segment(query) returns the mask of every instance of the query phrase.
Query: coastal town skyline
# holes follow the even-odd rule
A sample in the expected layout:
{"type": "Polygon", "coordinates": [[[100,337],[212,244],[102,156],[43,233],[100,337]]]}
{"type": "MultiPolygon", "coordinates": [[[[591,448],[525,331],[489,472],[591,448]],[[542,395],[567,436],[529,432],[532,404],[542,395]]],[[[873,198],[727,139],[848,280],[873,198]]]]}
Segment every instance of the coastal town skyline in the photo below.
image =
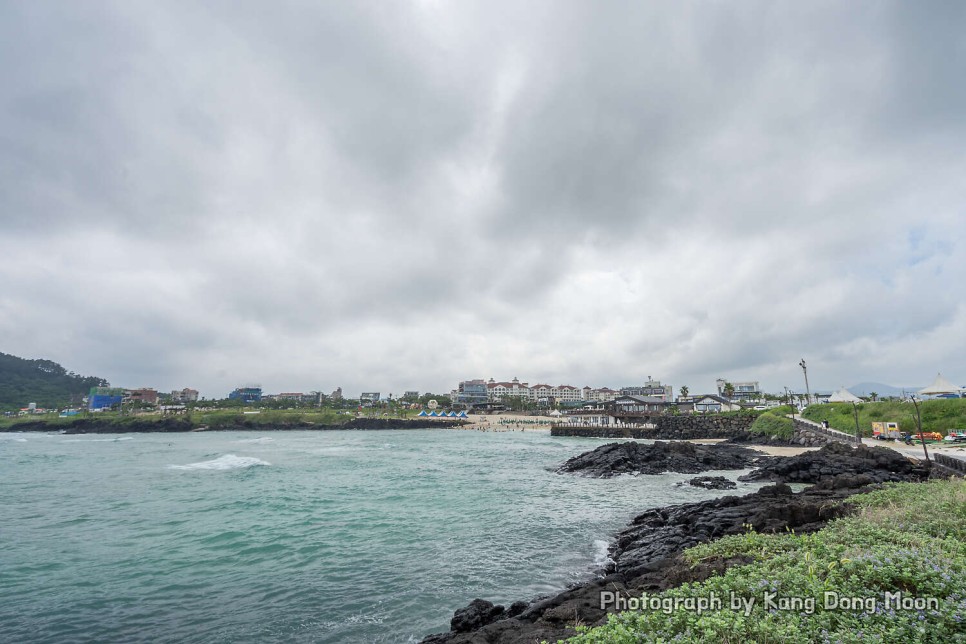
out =
{"type": "Polygon", "coordinates": [[[813,387],[827,389],[868,381],[922,386],[966,363],[966,304],[960,295],[966,247],[966,93],[961,82],[963,5],[883,2],[813,3],[483,3],[273,3],[271,10],[254,4],[55,2],[0,5],[0,37],[5,47],[0,88],[0,352],[50,360],[128,387],[190,388],[218,397],[250,381],[275,391],[327,390],[400,392],[413,388],[446,391],[465,378],[525,378],[530,382],[619,387],[655,378],[709,391],[717,378],[758,380],[767,392],[805,388],[798,362],[806,358],[813,387]]]}

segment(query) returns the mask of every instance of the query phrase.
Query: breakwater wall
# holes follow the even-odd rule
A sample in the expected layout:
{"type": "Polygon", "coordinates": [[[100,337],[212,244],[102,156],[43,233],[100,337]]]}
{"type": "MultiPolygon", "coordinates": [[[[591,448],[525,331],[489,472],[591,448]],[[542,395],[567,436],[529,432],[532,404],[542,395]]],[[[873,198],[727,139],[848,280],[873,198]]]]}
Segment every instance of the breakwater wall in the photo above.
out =
{"type": "Polygon", "coordinates": [[[795,436],[790,442],[806,446],[821,446],[830,443],[835,442],[853,445],[861,444],[860,440],[854,435],[829,428],[825,428],[821,424],[795,417],[793,421],[795,436]]]}
{"type": "Polygon", "coordinates": [[[625,438],[659,440],[730,439],[738,439],[742,442],[813,447],[818,447],[835,442],[855,445],[859,442],[854,436],[832,429],[827,429],[818,423],[798,418],[793,418],[794,434],[790,439],[764,436],[747,432],[757,416],[740,414],[731,416],[715,415],[669,416],[655,416],[648,418],[647,424],[630,424],[599,426],[560,424],[552,426],[550,435],[601,438],[625,438]]]}
{"type": "Polygon", "coordinates": [[[752,415],[736,415],[732,416],[712,415],[689,415],[685,416],[655,416],[648,418],[646,424],[628,424],[604,426],[588,426],[564,424],[552,425],[551,436],[569,436],[603,438],[626,438],[662,440],[727,439],[745,434],[756,418],[752,415]]]}
{"type": "Polygon", "coordinates": [[[939,470],[940,475],[966,477],[966,460],[955,458],[944,454],[933,452],[931,456],[934,462],[934,467],[939,470]]]}

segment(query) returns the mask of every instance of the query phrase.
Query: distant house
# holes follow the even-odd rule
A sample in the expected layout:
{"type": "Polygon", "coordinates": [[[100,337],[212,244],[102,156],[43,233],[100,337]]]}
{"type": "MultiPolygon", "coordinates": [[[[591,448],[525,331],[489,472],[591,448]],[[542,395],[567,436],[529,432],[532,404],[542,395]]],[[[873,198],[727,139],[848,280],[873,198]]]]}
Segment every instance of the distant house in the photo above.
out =
{"type": "Polygon", "coordinates": [[[179,391],[177,390],[171,392],[170,400],[175,403],[198,402],[199,392],[195,389],[185,388],[179,391]]]}
{"type": "Polygon", "coordinates": [[[250,403],[261,402],[262,398],[262,391],[261,387],[243,387],[241,388],[237,388],[227,396],[231,400],[239,400],[245,403],[250,403]]]}
{"type": "Polygon", "coordinates": [[[158,392],[152,388],[142,388],[138,389],[128,390],[124,399],[125,402],[138,402],[152,405],[156,405],[158,401],[158,392]]]}
{"type": "Polygon", "coordinates": [[[759,381],[730,381],[723,379],[717,379],[716,384],[719,396],[725,397],[725,387],[730,383],[734,390],[731,399],[736,401],[757,400],[761,399],[762,394],[759,381]]]}
{"type": "Polygon", "coordinates": [[[638,386],[629,386],[621,388],[620,395],[629,395],[651,397],[659,398],[663,400],[668,401],[673,399],[673,388],[669,385],[664,385],[659,381],[648,377],[647,381],[644,385],[638,386]]]}
{"type": "Polygon", "coordinates": [[[124,399],[127,392],[122,388],[100,387],[94,387],[90,389],[88,400],[88,409],[92,411],[98,411],[104,409],[109,409],[115,405],[120,405],[124,399]]]}
{"type": "Polygon", "coordinates": [[[719,413],[723,411],[734,411],[742,408],[740,404],[729,400],[725,397],[711,394],[707,394],[693,397],[690,401],[683,401],[678,403],[678,410],[683,412],[706,413],[719,413]]]}
{"type": "Polygon", "coordinates": [[[360,394],[360,403],[364,405],[371,405],[377,403],[381,398],[381,392],[364,392],[360,394]]]}

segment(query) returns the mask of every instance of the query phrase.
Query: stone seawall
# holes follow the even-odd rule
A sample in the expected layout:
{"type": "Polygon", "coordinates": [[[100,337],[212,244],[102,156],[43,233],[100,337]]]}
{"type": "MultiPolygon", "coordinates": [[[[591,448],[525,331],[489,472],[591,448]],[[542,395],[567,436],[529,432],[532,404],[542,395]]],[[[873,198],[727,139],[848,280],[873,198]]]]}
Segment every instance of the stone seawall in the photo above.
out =
{"type": "Polygon", "coordinates": [[[794,417],[793,421],[795,432],[795,437],[792,442],[802,445],[813,446],[820,446],[834,442],[854,445],[860,444],[860,440],[854,436],[837,430],[824,428],[817,423],[794,417]]]}
{"type": "Polygon", "coordinates": [[[570,436],[600,438],[625,438],[659,440],[728,439],[738,443],[788,445],[808,447],[820,447],[833,442],[854,444],[858,442],[853,436],[839,431],[824,428],[819,424],[797,418],[793,419],[794,427],[794,437],[788,439],[748,433],[748,430],[757,416],[740,414],[732,416],[704,415],[682,416],[655,416],[650,418],[649,426],[582,426],[554,425],[551,430],[552,436],[570,436]]]}
{"type": "Polygon", "coordinates": [[[741,415],[730,416],[708,415],[680,416],[654,416],[649,419],[650,426],[609,426],[605,427],[554,425],[551,429],[551,436],[571,436],[601,438],[622,438],[676,440],[707,439],[726,439],[745,434],[755,419],[755,415],[741,415]]]}

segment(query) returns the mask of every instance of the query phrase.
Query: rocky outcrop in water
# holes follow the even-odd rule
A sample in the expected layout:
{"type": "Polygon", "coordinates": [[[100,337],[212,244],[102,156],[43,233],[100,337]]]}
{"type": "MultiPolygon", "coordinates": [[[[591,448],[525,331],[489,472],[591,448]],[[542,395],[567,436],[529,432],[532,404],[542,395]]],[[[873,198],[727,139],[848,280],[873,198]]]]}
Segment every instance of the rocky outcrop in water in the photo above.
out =
{"type": "Polygon", "coordinates": [[[570,459],[560,466],[557,473],[577,473],[588,476],[605,478],[625,474],[659,474],[664,472],[697,473],[712,470],[742,469],[767,464],[772,458],[750,449],[725,445],[700,445],[684,442],[656,442],[650,445],[634,442],[621,442],[608,444],[570,459]]]}
{"type": "Polygon", "coordinates": [[[471,620],[459,619],[461,630],[472,624],[476,631],[457,630],[455,616],[452,632],[425,637],[422,644],[529,644],[543,640],[554,641],[575,635],[574,624],[598,625],[604,621],[609,611],[601,607],[601,592],[614,592],[626,597],[661,591],[688,582],[701,581],[732,566],[748,562],[737,560],[718,561],[693,567],[681,558],[682,551],[692,546],[728,535],[744,533],[749,525],[757,532],[783,532],[791,528],[800,533],[813,532],[823,527],[830,520],[851,511],[842,501],[873,481],[867,476],[831,478],[796,495],[786,484],[770,486],[745,496],[728,496],[708,501],[653,509],[638,516],[613,540],[609,554],[613,563],[600,572],[599,578],[577,585],[555,595],[536,599],[520,612],[519,601],[511,612],[478,599],[456,615],[471,615],[471,620]]]}
{"type": "Polygon", "coordinates": [[[928,479],[928,470],[918,461],[909,458],[892,449],[880,447],[854,446],[838,443],[831,443],[817,450],[786,458],[777,459],[738,479],[742,481],[767,481],[797,483],[816,483],[825,479],[841,476],[863,476],[871,482],[904,481],[918,481],[928,479]]]}
{"type": "Polygon", "coordinates": [[[687,483],[691,486],[712,490],[736,489],[737,485],[735,482],[721,476],[703,476],[690,479],[687,483]]]}

